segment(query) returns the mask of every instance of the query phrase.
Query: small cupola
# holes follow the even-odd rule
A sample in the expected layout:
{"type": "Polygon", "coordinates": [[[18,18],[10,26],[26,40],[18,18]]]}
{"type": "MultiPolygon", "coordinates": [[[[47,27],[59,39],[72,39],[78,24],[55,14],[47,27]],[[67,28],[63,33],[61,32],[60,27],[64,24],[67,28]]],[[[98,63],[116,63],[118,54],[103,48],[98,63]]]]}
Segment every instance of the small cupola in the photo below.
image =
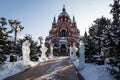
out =
{"type": "Polygon", "coordinates": [[[76,23],[75,18],[73,15],[73,21],[71,22],[76,23]]]}
{"type": "Polygon", "coordinates": [[[56,23],[56,18],[54,16],[53,23],[56,23]]]}

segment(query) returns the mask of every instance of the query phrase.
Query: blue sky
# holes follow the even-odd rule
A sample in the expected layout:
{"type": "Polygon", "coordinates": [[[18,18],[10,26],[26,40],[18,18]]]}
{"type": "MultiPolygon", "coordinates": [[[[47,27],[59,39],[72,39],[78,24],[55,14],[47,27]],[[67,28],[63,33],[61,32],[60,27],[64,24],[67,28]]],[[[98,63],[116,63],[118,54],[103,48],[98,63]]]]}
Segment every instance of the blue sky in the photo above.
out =
{"type": "Polygon", "coordinates": [[[26,34],[30,34],[34,37],[32,38],[38,38],[40,36],[46,37],[49,33],[50,28],[51,29],[53,18],[55,16],[57,20],[58,15],[61,13],[63,6],[63,4],[65,4],[66,10],[69,15],[71,18],[71,20],[74,14],[77,24],[77,25],[80,30],[80,34],[83,35],[86,28],[87,31],[88,29],[91,25],[91,24],[95,19],[100,17],[103,16],[110,18],[112,17],[110,13],[109,13],[111,8],[110,8],[109,4],[113,3],[113,0],[0,0],[0,17],[4,17],[8,19],[16,19],[20,20],[22,25],[25,27],[23,31],[22,32],[18,34],[18,36],[22,35],[23,36],[26,34]]]}

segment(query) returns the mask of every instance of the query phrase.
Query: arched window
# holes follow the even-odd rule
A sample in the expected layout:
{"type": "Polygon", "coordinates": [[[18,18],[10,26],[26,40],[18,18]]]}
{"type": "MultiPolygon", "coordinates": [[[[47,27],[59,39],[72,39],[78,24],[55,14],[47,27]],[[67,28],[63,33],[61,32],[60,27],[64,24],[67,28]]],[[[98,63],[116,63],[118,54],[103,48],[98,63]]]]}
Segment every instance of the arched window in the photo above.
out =
{"type": "Polygon", "coordinates": [[[61,19],[61,23],[63,21],[62,17],[61,19]]]}
{"type": "Polygon", "coordinates": [[[65,17],[63,17],[63,23],[65,21],[65,17]]]}
{"type": "Polygon", "coordinates": [[[60,33],[61,35],[59,36],[63,37],[67,37],[67,32],[64,28],[63,31],[62,29],[60,33]]]}
{"type": "Polygon", "coordinates": [[[65,22],[67,22],[67,18],[65,18],[65,22]]]}

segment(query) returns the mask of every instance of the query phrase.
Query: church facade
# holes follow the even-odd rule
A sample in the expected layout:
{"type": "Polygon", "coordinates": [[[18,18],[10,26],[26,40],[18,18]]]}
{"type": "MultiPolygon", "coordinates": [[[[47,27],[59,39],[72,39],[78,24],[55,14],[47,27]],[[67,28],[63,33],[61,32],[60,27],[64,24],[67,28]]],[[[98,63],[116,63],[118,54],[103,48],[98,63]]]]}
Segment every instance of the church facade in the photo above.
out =
{"type": "Polygon", "coordinates": [[[64,5],[62,11],[58,16],[57,22],[55,16],[54,19],[52,23],[52,27],[50,31],[49,30],[49,35],[47,36],[45,40],[45,44],[47,48],[50,48],[50,45],[53,45],[53,54],[56,55],[69,55],[70,50],[70,46],[73,46],[74,43],[76,46],[77,47],[79,47],[80,36],[80,32],[78,28],[77,27],[74,15],[72,20],[71,21],[70,17],[66,11],[65,7],[64,5]]]}

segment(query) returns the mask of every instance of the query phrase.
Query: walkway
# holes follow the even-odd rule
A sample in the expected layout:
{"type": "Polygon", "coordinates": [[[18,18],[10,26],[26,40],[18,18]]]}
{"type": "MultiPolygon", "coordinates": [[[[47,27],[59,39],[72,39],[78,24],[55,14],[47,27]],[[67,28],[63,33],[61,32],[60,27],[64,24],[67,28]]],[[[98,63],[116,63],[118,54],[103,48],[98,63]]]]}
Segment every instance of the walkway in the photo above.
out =
{"type": "Polygon", "coordinates": [[[12,76],[5,79],[3,80],[84,80],[80,74],[79,76],[79,74],[76,70],[74,66],[69,58],[70,57],[56,57],[44,63],[39,64],[36,66],[29,69],[25,71],[12,76]]]}

